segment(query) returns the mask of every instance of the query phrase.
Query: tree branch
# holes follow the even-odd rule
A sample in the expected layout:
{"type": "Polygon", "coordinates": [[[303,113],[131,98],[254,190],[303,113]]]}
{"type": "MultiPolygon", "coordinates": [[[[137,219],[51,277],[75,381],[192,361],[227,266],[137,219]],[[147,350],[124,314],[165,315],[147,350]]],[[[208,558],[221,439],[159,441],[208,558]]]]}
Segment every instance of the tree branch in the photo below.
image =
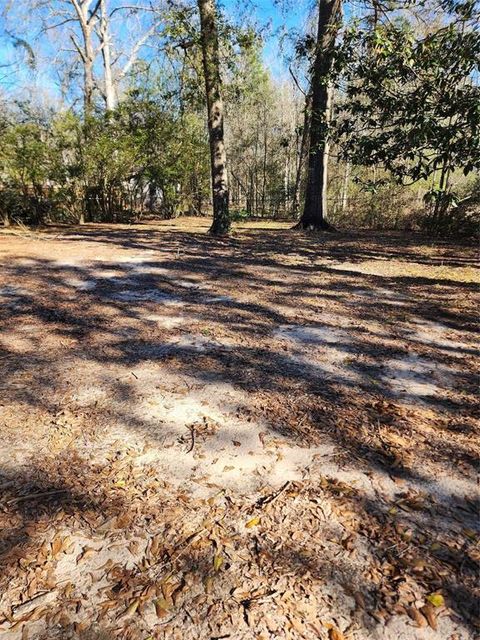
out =
{"type": "Polygon", "coordinates": [[[289,66],[289,72],[293,79],[295,84],[301,93],[302,93],[306,98],[307,94],[301,87],[295,75],[292,70],[291,66],[289,66]]]}
{"type": "Polygon", "coordinates": [[[76,50],[80,56],[84,64],[86,61],[86,57],[84,53],[76,41],[74,36],[72,35],[74,34],[70,34],[70,38],[76,50]]]}
{"type": "Polygon", "coordinates": [[[101,4],[101,0],[97,0],[97,2],[95,6],[92,11],[91,11],[88,19],[87,22],[88,23],[90,24],[93,18],[95,18],[96,15],[101,4]]]}
{"type": "Polygon", "coordinates": [[[45,32],[49,30],[57,28],[67,23],[76,21],[76,19],[72,17],[70,17],[56,24],[52,25],[48,25],[43,28],[42,31],[45,32]]]}
{"type": "Polygon", "coordinates": [[[151,6],[141,6],[129,5],[125,5],[123,6],[117,7],[112,10],[109,15],[111,16],[118,11],[125,10],[143,11],[156,12],[156,9],[150,5],[151,6]]]}
{"type": "Polygon", "coordinates": [[[141,48],[155,31],[156,25],[154,24],[136,43],[128,59],[121,72],[120,77],[123,78],[129,71],[135,62],[138,56],[138,54],[141,48]]]}

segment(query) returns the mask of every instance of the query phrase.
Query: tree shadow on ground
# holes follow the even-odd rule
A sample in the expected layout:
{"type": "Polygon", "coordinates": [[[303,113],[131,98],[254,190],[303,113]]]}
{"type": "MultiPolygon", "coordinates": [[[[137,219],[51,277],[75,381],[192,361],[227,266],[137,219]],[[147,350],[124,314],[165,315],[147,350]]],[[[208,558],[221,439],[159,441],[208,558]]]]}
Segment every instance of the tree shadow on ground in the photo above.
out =
{"type": "MultiPolygon", "coordinates": [[[[356,514],[355,531],[369,542],[375,562],[389,565],[379,585],[367,587],[368,608],[393,610],[398,603],[398,585],[413,578],[429,593],[441,589],[448,598],[448,604],[468,625],[475,623],[472,574],[475,562],[463,530],[471,530],[475,517],[469,499],[455,509],[449,496],[432,498],[430,465],[464,465],[470,475],[476,461],[471,445],[477,408],[475,402],[476,311],[470,299],[474,285],[443,277],[371,275],[310,262],[323,258],[353,261],[394,258],[435,267],[447,258],[449,267],[471,266],[470,258],[455,259],[451,244],[442,248],[441,255],[422,257],[424,245],[413,240],[336,238],[321,241],[307,236],[279,233],[273,238],[251,232],[223,241],[181,232],[110,232],[84,231],[80,234],[64,233],[55,241],[108,243],[111,250],[158,251],[158,255],[119,261],[115,257],[64,264],[50,258],[25,256],[2,265],[1,351],[2,387],[8,394],[5,406],[17,404],[54,414],[69,391],[64,367],[97,366],[96,386],[104,380],[110,395],[134,406],[139,398],[133,388],[136,368],[148,363],[162,371],[188,376],[213,389],[224,381],[247,392],[264,423],[275,433],[298,444],[313,445],[327,438],[337,444],[343,464],[424,488],[429,494],[418,510],[403,502],[401,508],[357,491],[347,495],[324,485],[317,492],[335,495],[335,502],[356,514]],[[427,559],[424,570],[404,562],[405,556],[427,559]],[[444,529],[449,532],[438,553],[430,548],[444,529]],[[399,525],[390,510],[400,508],[404,522],[399,525]],[[435,378],[434,390],[421,388],[426,378],[435,378]],[[443,324],[442,334],[434,337],[437,324],[443,324]],[[416,531],[405,539],[405,526],[416,531]],[[393,580],[397,587],[388,595],[393,580]],[[432,341],[424,336],[433,331],[432,341]]],[[[44,517],[53,521],[61,509],[104,511],[105,498],[91,497],[91,470],[84,474],[78,461],[77,475],[88,485],[74,491],[57,476],[35,485],[33,477],[24,482],[7,475],[6,502],[15,506],[18,522],[4,540],[5,560],[17,549],[26,550],[28,529],[44,517]],[[19,499],[27,490],[37,493],[49,493],[33,503],[19,499]]],[[[308,572],[324,580],[327,565],[290,542],[279,540],[266,554],[274,555],[283,571],[308,572]]],[[[120,421],[143,435],[150,427],[135,417],[135,412],[120,414],[110,407],[103,417],[120,421]]],[[[211,557],[204,561],[182,557],[177,571],[211,573],[211,557]]],[[[379,624],[367,611],[368,624],[379,624]]]]}
{"type": "Polygon", "coordinates": [[[111,605],[99,618],[101,631],[90,611],[90,622],[81,625],[82,609],[75,605],[84,586],[51,582],[52,574],[40,571],[40,567],[61,562],[65,557],[90,558],[92,547],[78,546],[66,534],[70,531],[87,539],[95,531],[95,552],[101,552],[102,534],[107,534],[105,546],[122,539],[120,527],[111,524],[112,518],[125,518],[128,498],[113,487],[106,488],[97,481],[102,469],[79,462],[57,468],[64,478],[49,482],[47,468],[37,467],[21,474],[2,472],[2,486],[7,487],[2,499],[3,518],[17,519],[18,527],[1,541],[3,579],[19,580],[18,562],[25,573],[21,600],[15,603],[10,614],[13,622],[21,622],[24,608],[37,593],[59,592],[51,623],[56,624],[61,638],[94,637],[100,633],[117,637],[122,619],[122,637],[136,637],[143,625],[151,623],[155,602],[165,601],[165,583],[175,598],[164,605],[166,620],[156,619],[159,629],[174,619],[176,628],[190,630],[191,625],[203,637],[265,629],[264,619],[279,612],[278,626],[287,612],[285,623],[300,614],[296,630],[306,623],[305,637],[324,637],[313,634],[309,623],[338,623],[347,613],[354,625],[375,637],[382,631],[384,621],[417,609],[422,593],[443,593],[446,603],[473,631],[476,627],[476,578],[478,567],[474,546],[457,534],[459,520],[467,511],[473,519],[479,506],[461,496],[432,496],[400,489],[393,504],[371,496],[351,485],[320,475],[302,482],[291,483],[275,502],[267,494],[249,509],[259,516],[259,529],[239,536],[238,522],[246,519],[245,502],[228,492],[216,502],[187,500],[174,510],[166,497],[164,509],[153,506],[164,496],[157,490],[155,498],[134,513],[136,528],[129,525],[129,531],[141,531],[148,542],[134,564],[127,562],[127,553],[118,560],[85,561],[84,573],[108,578],[109,587],[103,587],[104,596],[111,605]],[[328,607],[316,600],[324,584],[329,584],[330,602],[328,607]],[[175,523],[193,522],[187,535],[169,524],[173,516],[175,523]],[[138,614],[124,617],[124,612],[138,600],[138,614]],[[45,539],[46,526],[53,521],[56,526],[45,539]],[[192,508],[200,511],[194,519],[187,517],[192,508]],[[216,606],[223,612],[217,619],[211,611],[216,606]],[[39,576],[31,593],[30,582],[33,575],[39,576]],[[315,536],[322,525],[328,536],[315,536]],[[222,557],[222,567],[215,567],[216,556],[222,557]],[[303,611],[310,599],[310,615],[303,611]],[[240,588],[238,575],[245,576],[240,588]]]}

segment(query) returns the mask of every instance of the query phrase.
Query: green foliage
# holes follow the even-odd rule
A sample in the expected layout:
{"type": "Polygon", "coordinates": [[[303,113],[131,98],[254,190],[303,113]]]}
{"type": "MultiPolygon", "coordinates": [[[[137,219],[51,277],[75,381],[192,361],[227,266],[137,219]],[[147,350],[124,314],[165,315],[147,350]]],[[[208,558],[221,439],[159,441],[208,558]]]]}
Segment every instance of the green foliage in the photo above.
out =
{"type": "Polygon", "coordinates": [[[354,26],[347,33],[337,55],[337,71],[341,71],[345,93],[338,119],[338,135],[345,153],[353,162],[371,166],[379,164],[387,168],[399,181],[410,182],[425,179],[438,170],[451,171],[461,166],[466,174],[480,167],[480,90],[473,80],[480,61],[480,37],[478,32],[463,23],[453,23],[419,39],[410,26],[404,22],[379,25],[372,32],[354,26]]]}
{"type": "Polygon", "coordinates": [[[23,122],[5,126],[2,131],[1,136],[2,153],[0,157],[0,173],[3,177],[4,187],[1,199],[1,204],[4,215],[21,216],[27,211],[27,218],[29,222],[41,222],[48,208],[48,203],[46,195],[49,172],[54,162],[50,150],[51,141],[48,129],[36,122],[23,122]]]}
{"type": "MultiPolygon", "coordinates": [[[[425,228],[453,232],[471,229],[470,190],[471,178],[480,167],[480,99],[478,83],[480,53],[478,3],[471,0],[389,0],[374,5],[365,1],[367,18],[343,28],[330,78],[336,86],[334,111],[329,133],[332,144],[329,174],[330,209],[334,225],[425,228]],[[347,181],[344,169],[347,158],[350,167],[347,181]]],[[[77,221],[82,213],[91,221],[122,221],[147,216],[171,217],[184,213],[203,215],[210,205],[210,162],[206,125],[205,94],[197,9],[193,2],[168,3],[161,11],[162,23],[150,42],[149,54],[143,48],[130,72],[118,81],[119,106],[106,114],[101,98],[102,76],[100,53],[95,63],[94,107],[86,123],[84,114],[63,103],[47,110],[36,107],[44,98],[30,102],[10,99],[0,110],[0,213],[32,224],[47,221],[77,221]]],[[[227,18],[219,12],[218,25],[231,202],[237,221],[249,216],[285,216],[298,214],[306,181],[304,131],[309,132],[308,118],[304,119],[305,97],[290,83],[273,78],[264,62],[261,33],[249,24],[227,18]]],[[[295,77],[302,86],[308,62],[315,47],[315,38],[308,33],[296,42],[295,77]]],[[[30,70],[34,60],[27,40],[18,39],[14,44],[26,53],[24,69],[30,70]]],[[[35,46],[36,61],[41,62],[40,40],[35,46]]],[[[69,82],[77,79],[77,67],[72,66],[69,82]]],[[[69,99],[79,96],[80,83],[69,99]]]]}
{"type": "Polygon", "coordinates": [[[251,214],[247,211],[243,209],[239,210],[238,210],[231,212],[230,217],[232,222],[243,222],[247,220],[251,217],[251,214]]]}
{"type": "Polygon", "coordinates": [[[408,14],[392,14],[391,18],[380,21],[373,26],[355,23],[346,29],[343,40],[336,50],[334,72],[341,98],[332,125],[334,135],[344,157],[357,166],[382,167],[400,184],[411,184],[421,181],[434,180],[425,197],[425,203],[432,213],[429,219],[433,229],[439,230],[456,200],[451,187],[451,175],[460,168],[466,175],[480,168],[480,89],[477,82],[480,62],[480,34],[475,16],[475,3],[445,0],[441,23],[425,31],[408,19],[408,14]]]}
{"type": "Polygon", "coordinates": [[[28,222],[42,222],[46,216],[58,220],[77,219],[84,207],[90,220],[114,221],[136,217],[145,212],[170,217],[199,205],[208,195],[208,150],[202,121],[192,114],[184,115],[173,112],[163,103],[133,91],[113,113],[93,115],[85,125],[71,111],[56,115],[43,125],[33,122],[7,124],[1,134],[2,149],[0,173],[4,207],[11,207],[14,199],[16,215],[28,222]]]}
{"type": "Polygon", "coordinates": [[[347,86],[338,129],[346,153],[355,162],[368,165],[381,164],[401,181],[415,181],[428,178],[434,171],[446,167],[449,171],[461,166],[467,174],[480,165],[480,90],[472,81],[472,75],[477,71],[480,58],[480,38],[476,31],[463,32],[454,26],[417,41],[411,30],[402,25],[388,24],[370,32],[351,30],[342,46],[342,58],[347,61],[343,71],[347,86]]]}

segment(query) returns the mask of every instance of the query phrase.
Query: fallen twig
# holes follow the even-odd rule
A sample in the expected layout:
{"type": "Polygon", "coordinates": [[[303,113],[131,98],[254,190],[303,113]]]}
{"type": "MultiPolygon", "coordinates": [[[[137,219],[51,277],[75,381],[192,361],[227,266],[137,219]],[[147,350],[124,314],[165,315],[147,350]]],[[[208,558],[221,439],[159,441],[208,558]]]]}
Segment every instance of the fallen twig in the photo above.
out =
{"type": "Polygon", "coordinates": [[[189,453],[193,450],[195,443],[195,427],[196,426],[192,425],[189,427],[191,434],[191,444],[188,450],[187,449],[187,453],[189,453]]]}
{"type": "Polygon", "coordinates": [[[203,528],[187,537],[180,549],[168,559],[162,562],[156,563],[152,565],[146,569],[147,572],[154,568],[158,571],[160,571],[169,565],[171,565],[178,560],[193,543],[198,537],[206,531],[206,528],[203,528]]]}
{"type": "Polygon", "coordinates": [[[255,505],[258,509],[272,503],[275,500],[291,485],[291,481],[286,481],[277,491],[267,496],[261,498],[256,501],[255,505]]]}
{"type": "Polygon", "coordinates": [[[16,605],[12,608],[14,616],[23,616],[30,612],[34,608],[47,603],[55,598],[57,594],[56,589],[51,591],[45,591],[37,594],[28,600],[20,604],[16,605]]]}
{"type": "Polygon", "coordinates": [[[28,494],[24,496],[17,497],[7,501],[7,505],[31,499],[43,497],[64,493],[68,490],[66,489],[57,489],[59,490],[54,490],[43,492],[28,494]]]}

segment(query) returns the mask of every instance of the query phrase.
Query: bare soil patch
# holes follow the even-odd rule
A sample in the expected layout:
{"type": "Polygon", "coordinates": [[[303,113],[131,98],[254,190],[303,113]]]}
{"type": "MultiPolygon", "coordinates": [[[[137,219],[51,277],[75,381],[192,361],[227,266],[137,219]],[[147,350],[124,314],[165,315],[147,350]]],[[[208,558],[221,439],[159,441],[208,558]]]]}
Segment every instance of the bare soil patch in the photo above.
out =
{"type": "Polygon", "coordinates": [[[478,460],[478,273],[474,248],[393,234],[312,235],[289,231],[284,224],[242,224],[231,238],[215,239],[206,234],[207,221],[186,219],[156,225],[57,227],[25,237],[10,231],[0,234],[0,439],[0,635],[7,640],[70,638],[267,639],[274,638],[471,640],[478,630],[478,497],[475,471],[478,460]]]}

